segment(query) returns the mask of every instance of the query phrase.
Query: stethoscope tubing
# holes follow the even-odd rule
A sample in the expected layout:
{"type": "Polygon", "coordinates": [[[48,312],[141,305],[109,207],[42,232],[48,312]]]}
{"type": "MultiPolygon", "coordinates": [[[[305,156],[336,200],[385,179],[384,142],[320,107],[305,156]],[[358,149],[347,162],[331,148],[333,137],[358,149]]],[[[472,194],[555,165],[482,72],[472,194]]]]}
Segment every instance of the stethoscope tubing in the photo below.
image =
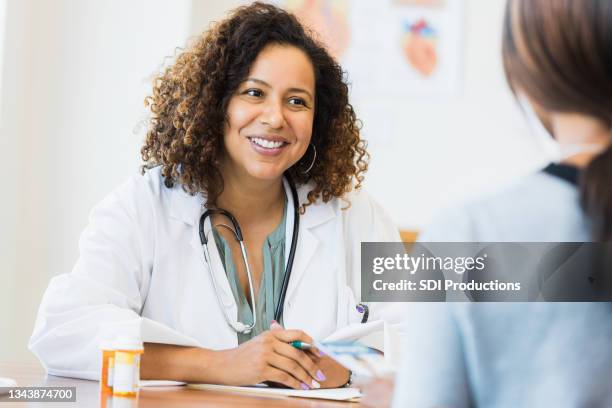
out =
{"type": "MultiPolygon", "coordinates": [[[[229,211],[217,208],[206,210],[201,216],[199,222],[199,235],[204,255],[205,261],[209,266],[214,289],[221,307],[225,309],[219,297],[218,286],[213,272],[212,261],[208,247],[209,240],[204,231],[205,223],[206,219],[216,214],[222,215],[228,218],[232,224],[234,234],[240,246],[247,273],[253,316],[253,324],[247,325],[239,321],[235,322],[225,313],[225,317],[228,322],[235,330],[246,334],[251,332],[255,326],[257,321],[256,304],[253,281],[243,237],[238,221],[229,211]]],[[[277,322],[281,322],[286,294],[289,282],[295,256],[299,234],[299,204],[297,190],[293,182],[289,176],[286,176],[292,195],[294,211],[294,218],[291,244],[280,293],[279,300],[274,313],[274,318],[277,322]]]]}
{"type": "Polygon", "coordinates": [[[299,205],[297,191],[295,186],[291,178],[287,176],[288,183],[290,187],[291,192],[294,205],[294,219],[291,244],[286,267],[281,288],[279,299],[274,316],[275,317],[275,321],[281,323],[285,299],[291,273],[293,268],[293,264],[295,256],[299,234],[299,205]]]}

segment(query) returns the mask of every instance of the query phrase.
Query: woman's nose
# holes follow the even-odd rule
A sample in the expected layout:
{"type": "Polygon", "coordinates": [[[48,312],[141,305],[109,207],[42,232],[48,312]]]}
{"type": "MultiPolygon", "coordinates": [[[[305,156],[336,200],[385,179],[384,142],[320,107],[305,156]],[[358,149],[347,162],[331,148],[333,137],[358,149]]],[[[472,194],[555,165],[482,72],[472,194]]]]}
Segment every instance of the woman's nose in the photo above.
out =
{"type": "Polygon", "coordinates": [[[281,101],[273,101],[271,100],[265,105],[260,117],[261,124],[266,124],[272,128],[277,129],[282,128],[285,121],[282,105],[281,101]]]}

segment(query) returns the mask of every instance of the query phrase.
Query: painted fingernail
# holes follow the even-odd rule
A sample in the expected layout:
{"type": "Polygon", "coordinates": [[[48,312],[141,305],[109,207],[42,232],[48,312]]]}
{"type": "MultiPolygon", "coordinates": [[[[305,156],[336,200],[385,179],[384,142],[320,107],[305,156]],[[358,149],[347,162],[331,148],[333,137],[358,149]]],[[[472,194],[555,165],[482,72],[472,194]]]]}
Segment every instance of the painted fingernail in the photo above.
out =
{"type": "Polygon", "coordinates": [[[317,381],[313,380],[312,381],[312,388],[317,389],[319,389],[321,387],[319,383],[317,381]]]}
{"type": "Polygon", "coordinates": [[[319,370],[316,372],[316,376],[319,381],[325,381],[326,379],[326,377],[321,370],[319,370]]]}
{"type": "Polygon", "coordinates": [[[300,384],[300,385],[303,390],[309,390],[310,388],[307,384],[303,383],[300,384]]]}

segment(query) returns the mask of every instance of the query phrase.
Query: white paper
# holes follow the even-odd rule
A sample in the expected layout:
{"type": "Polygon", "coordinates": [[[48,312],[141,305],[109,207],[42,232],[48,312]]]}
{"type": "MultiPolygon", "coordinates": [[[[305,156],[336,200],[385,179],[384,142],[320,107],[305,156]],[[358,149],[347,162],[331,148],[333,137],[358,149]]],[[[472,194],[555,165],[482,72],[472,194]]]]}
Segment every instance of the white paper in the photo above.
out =
{"type": "Polygon", "coordinates": [[[299,390],[280,388],[273,388],[265,386],[247,386],[243,387],[237,386],[229,386],[209,384],[187,384],[189,388],[204,390],[242,393],[254,395],[261,395],[283,397],[294,397],[322,399],[345,401],[354,400],[362,396],[358,388],[337,388],[309,390],[299,390]]]}
{"type": "Polygon", "coordinates": [[[158,387],[179,386],[183,386],[187,384],[184,382],[179,381],[161,380],[141,380],[139,384],[140,387],[158,387]]]}
{"type": "MultiPolygon", "coordinates": [[[[10,378],[6,378],[0,377],[0,387],[15,387],[17,386],[17,382],[14,380],[10,378]]],[[[1,394],[4,392],[0,391],[0,395],[1,394]]],[[[5,391],[8,392],[8,391],[9,390],[5,391]]]]}

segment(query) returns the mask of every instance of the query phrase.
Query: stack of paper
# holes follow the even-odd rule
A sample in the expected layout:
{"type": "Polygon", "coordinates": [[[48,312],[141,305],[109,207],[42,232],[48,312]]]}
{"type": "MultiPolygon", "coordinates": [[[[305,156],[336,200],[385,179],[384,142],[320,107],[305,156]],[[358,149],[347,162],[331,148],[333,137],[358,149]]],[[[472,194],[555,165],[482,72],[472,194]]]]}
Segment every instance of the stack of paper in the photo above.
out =
{"type": "Polygon", "coordinates": [[[345,401],[356,401],[362,396],[358,388],[337,388],[309,390],[299,390],[280,388],[273,388],[265,386],[230,386],[207,384],[188,384],[189,388],[204,390],[233,392],[238,393],[244,393],[252,395],[258,395],[284,397],[292,397],[311,398],[332,400],[345,401]]]}
{"type": "Polygon", "coordinates": [[[15,380],[8,378],[6,378],[0,377],[0,395],[3,394],[8,393],[8,388],[4,388],[7,387],[17,387],[17,384],[15,380]]]}

